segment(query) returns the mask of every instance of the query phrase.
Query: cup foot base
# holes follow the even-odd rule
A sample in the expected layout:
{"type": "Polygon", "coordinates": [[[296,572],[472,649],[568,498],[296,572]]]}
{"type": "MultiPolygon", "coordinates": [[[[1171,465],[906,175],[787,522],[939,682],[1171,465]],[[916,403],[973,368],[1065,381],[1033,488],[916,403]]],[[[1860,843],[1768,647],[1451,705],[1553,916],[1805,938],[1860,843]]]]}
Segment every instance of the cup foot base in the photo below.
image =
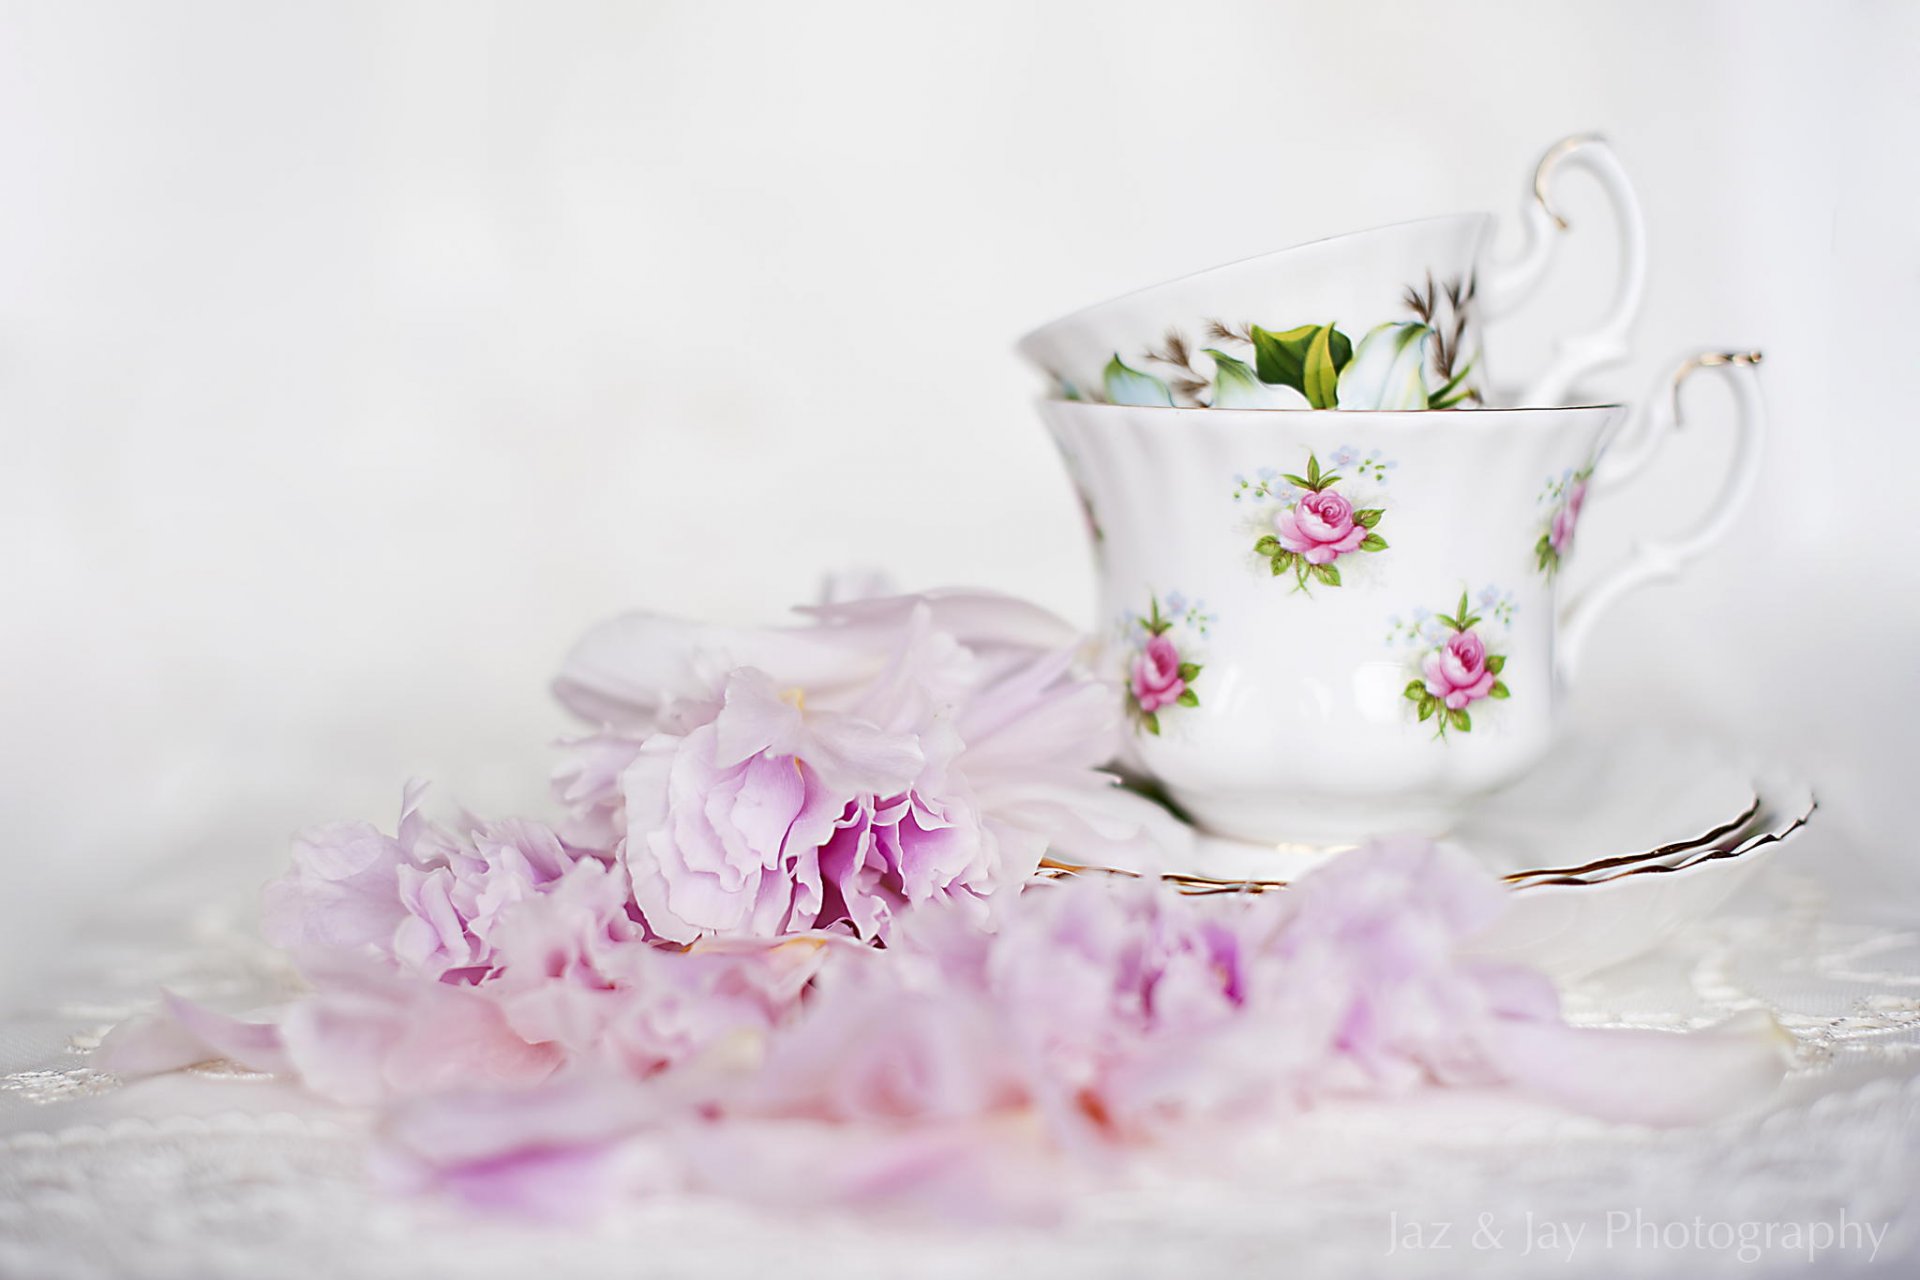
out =
{"type": "Polygon", "coordinates": [[[1437,838],[1448,833],[1461,816],[1457,804],[1425,804],[1401,798],[1307,798],[1225,797],[1169,787],[1170,795],[1205,832],[1243,842],[1274,847],[1277,852],[1324,856],[1386,835],[1411,834],[1437,838]]]}

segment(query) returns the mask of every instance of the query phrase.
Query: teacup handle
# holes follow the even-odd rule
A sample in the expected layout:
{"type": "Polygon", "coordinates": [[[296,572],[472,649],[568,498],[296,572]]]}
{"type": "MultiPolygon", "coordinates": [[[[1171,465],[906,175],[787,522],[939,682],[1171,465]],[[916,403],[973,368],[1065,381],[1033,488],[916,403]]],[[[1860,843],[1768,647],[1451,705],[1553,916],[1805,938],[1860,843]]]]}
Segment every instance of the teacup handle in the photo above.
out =
{"type": "Polygon", "coordinates": [[[1550,366],[1527,387],[1518,403],[1527,407],[1563,404],[1578,381],[1592,372],[1623,361],[1629,353],[1627,337],[1642,305],[1647,264],[1645,228],[1637,194],[1611,146],[1599,135],[1576,135],[1557,142],[1539,159],[1522,213],[1523,249],[1515,259],[1494,266],[1479,292],[1485,316],[1501,316],[1522,304],[1541,285],[1554,252],[1570,225],[1554,206],[1551,195],[1553,177],[1561,168],[1572,167],[1586,170],[1601,184],[1614,210],[1620,247],[1619,277],[1614,296],[1602,320],[1591,330],[1559,340],[1550,366]]]}
{"type": "Polygon", "coordinates": [[[1685,534],[1660,542],[1636,542],[1625,562],[1603,575],[1563,609],[1560,617],[1557,670],[1563,683],[1576,671],[1584,645],[1598,618],[1615,602],[1640,585],[1672,578],[1727,533],[1752,490],[1758,476],[1765,428],[1764,408],[1755,371],[1762,359],[1761,352],[1696,354],[1674,372],[1665,393],[1650,400],[1641,420],[1601,455],[1589,483],[1591,493],[1616,487],[1643,470],[1672,430],[1682,425],[1679,392],[1689,377],[1700,370],[1714,371],[1728,383],[1736,405],[1734,454],[1718,495],[1704,507],[1708,515],[1685,534]]]}

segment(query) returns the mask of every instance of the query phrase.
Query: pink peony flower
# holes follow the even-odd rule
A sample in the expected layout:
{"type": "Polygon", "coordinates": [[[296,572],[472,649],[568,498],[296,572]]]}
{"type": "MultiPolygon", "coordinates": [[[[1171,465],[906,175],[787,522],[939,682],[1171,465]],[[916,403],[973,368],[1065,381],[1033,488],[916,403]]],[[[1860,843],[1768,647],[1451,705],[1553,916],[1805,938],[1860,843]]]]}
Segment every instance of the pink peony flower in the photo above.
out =
{"type": "Polygon", "coordinates": [[[560,742],[565,754],[550,778],[552,793],[568,812],[558,829],[563,839],[580,848],[611,851],[623,839],[626,828],[625,802],[620,785],[620,778],[639,754],[642,740],[639,736],[608,730],[560,742]]]}
{"type": "Polygon", "coordinates": [[[1367,536],[1368,530],[1354,521],[1352,505],[1339,492],[1329,489],[1306,494],[1294,506],[1275,515],[1273,522],[1278,541],[1285,550],[1298,554],[1310,565],[1322,565],[1358,548],[1367,536]]]}
{"type": "Polygon", "coordinates": [[[1181,658],[1173,642],[1165,634],[1151,635],[1142,651],[1134,661],[1130,681],[1133,697],[1141,711],[1151,713],[1176,702],[1188,686],[1180,674],[1181,658]]]}
{"type": "Polygon", "coordinates": [[[330,824],[307,831],[294,841],[292,869],[263,893],[263,933],[299,958],[331,953],[375,954],[428,977],[455,982],[479,981],[493,965],[492,931],[514,904],[542,893],[579,861],[593,857],[567,845],[542,824],[516,820],[474,824],[458,836],[429,823],[418,811],[424,785],[408,786],[395,836],[388,836],[364,822],[330,824]]]}
{"type": "MultiPolygon", "coordinates": [[[[901,1203],[942,1211],[979,1177],[1047,1169],[1043,1140],[1080,1156],[1081,1172],[1104,1170],[1114,1144],[1193,1136],[1211,1145],[1273,1111],[1344,1093],[1388,1093],[1439,1084],[1505,1085],[1612,1120],[1694,1124],[1749,1104],[1775,1088],[1785,1068],[1781,1034],[1763,1014],[1695,1035],[1567,1027],[1550,983],[1526,969],[1473,958],[1466,948],[1507,906],[1508,890],[1467,854],[1408,837],[1344,854],[1280,894],[1189,898],[1148,882],[1084,878],[1036,888],[1014,900],[989,933],[958,902],[935,902],[906,919],[886,950],[821,937],[703,942],[684,953],[636,937],[617,874],[588,859],[501,918],[496,973],[476,986],[435,982],[365,955],[335,955],[310,970],[317,991],[269,1024],[240,1021],[173,1001],[170,1020],[120,1028],[101,1049],[101,1065],[135,1075],[221,1056],[297,1077],[323,1096],[382,1108],[381,1172],[405,1188],[442,1191],[479,1207],[567,1217],[664,1189],[711,1189],[754,1200],[901,1203]]],[[[1007,1213],[1058,1182],[1053,1176],[982,1209],[1007,1213]]]]}
{"type": "Polygon", "coordinates": [[[1427,692],[1442,701],[1449,710],[1459,710],[1476,700],[1487,697],[1494,683],[1494,674],[1487,669],[1484,642],[1475,630],[1452,633],[1442,646],[1427,654],[1422,663],[1421,670],[1427,692]]]}
{"type": "Polygon", "coordinates": [[[511,1029],[497,1004],[476,988],[435,982],[398,971],[373,956],[338,953],[312,958],[304,969],[316,992],[278,1011],[271,1022],[244,1021],[168,996],[165,1016],[135,1019],[115,1029],[99,1049],[100,1064],[128,1076],[149,1075],[223,1057],[252,1070],[293,1074],[312,1092],[348,1105],[367,1106],[459,1088],[523,1087],[542,1082],[564,1058],[557,1046],[529,1043],[511,1029]]]}
{"type": "Polygon", "coordinates": [[[494,1091],[458,1089],[407,1101],[396,1107],[382,1128],[372,1170],[386,1187],[409,1194],[438,1193],[483,1214],[506,1212],[554,1222],[589,1222],[633,1194],[678,1188],[684,1179],[671,1159],[645,1145],[641,1137],[674,1114],[656,1089],[590,1072],[563,1074],[535,1087],[494,1091]]]}
{"type": "Polygon", "coordinates": [[[683,735],[655,734],[622,778],[628,817],[626,856],[636,902],[655,934],[670,941],[689,942],[705,934],[770,936],[848,922],[860,936],[884,936],[894,908],[910,898],[963,887],[970,859],[953,856],[946,817],[959,806],[914,804],[914,785],[929,762],[916,734],[892,733],[846,713],[804,711],[764,673],[745,668],[730,675],[714,719],[683,735]]]}
{"type": "Polygon", "coordinates": [[[565,829],[590,834],[619,822],[619,853],[632,879],[634,899],[654,937],[683,944],[707,936],[759,937],[835,928],[864,939],[884,939],[901,913],[935,900],[954,900],[978,915],[1000,891],[1021,885],[1050,846],[1066,854],[1091,842],[1176,847],[1187,838],[1162,812],[1119,790],[1100,768],[1116,749],[1117,715],[1106,689],[1075,666],[1073,632],[1032,607],[988,596],[939,595],[860,601],[810,610],[813,626],[731,632],[644,617],[608,624],[579,645],[559,683],[563,701],[609,725],[582,743],[557,781],[575,816],[565,829]]]}
{"type": "Polygon", "coordinates": [[[887,970],[888,956],[876,963],[844,965],[831,975],[796,1027],[776,1040],[745,1104],[755,1114],[849,1122],[902,1123],[967,1119],[1020,1108],[1028,1096],[1017,1065],[1005,1052],[986,993],[944,974],[927,975],[932,980],[919,984],[887,970]]]}
{"type": "Polygon", "coordinates": [[[795,1010],[802,993],[829,954],[830,940],[812,937],[730,944],[708,941],[686,951],[647,944],[627,914],[628,890],[624,875],[584,862],[553,892],[515,912],[501,930],[500,945],[507,962],[484,990],[498,1003],[508,1024],[524,1039],[564,1049],[569,1061],[601,1063],[629,1076],[645,1077],[708,1053],[733,1040],[756,1042],[795,1010]]]}

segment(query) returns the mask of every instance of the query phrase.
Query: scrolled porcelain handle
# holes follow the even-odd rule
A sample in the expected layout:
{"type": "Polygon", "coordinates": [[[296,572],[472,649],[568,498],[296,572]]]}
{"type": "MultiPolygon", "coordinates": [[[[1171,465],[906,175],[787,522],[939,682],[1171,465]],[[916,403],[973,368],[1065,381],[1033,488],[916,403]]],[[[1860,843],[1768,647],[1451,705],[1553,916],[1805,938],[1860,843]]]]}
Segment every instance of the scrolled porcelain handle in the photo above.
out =
{"type": "Polygon", "coordinates": [[[1636,542],[1626,560],[1602,576],[1561,610],[1556,671],[1563,684],[1577,669],[1582,651],[1597,619],[1615,602],[1640,585],[1672,578],[1726,534],[1749,497],[1758,476],[1765,430],[1765,414],[1756,371],[1763,357],[1757,352],[1706,352],[1690,358],[1675,371],[1664,391],[1651,399],[1642,417],[1602,454],[1590,482],[1593,492],[1616,487],[1645,469],[1671,431],[1682,425],[1680,394],[1692,374],[1709,370],[1728,382],[1736,407],[1734,453],[1718,495],[1704,507],[1707,515],[1685,534],[1659,542],[1636,542]]]}
{"type": "Polygon", "coordinates": [[[1529,299],[1544,279],[1548,264],[1570,225],[1553,205],[1553,175],[1569,167],[1586,170],[1601,184],[1614,210],[1621,252],[1615,294],[1600,322],[1588,331],[1560,339],[1550,366],[1527,387],[1518,403],[1527,407],[1563,404],[1579,380],[1595,371],[1623,361],[1628,355],[1627,337],[1642,304],[1647,266],[1645,227],[1637,195],[1612,147],[1598,135],[1576,135],[1557,142],[1538,161],[1522,215],[1523,247],[1517,258],[1494,267],[1478,292],[1485,315],[1502,315],[1529,299]]]}

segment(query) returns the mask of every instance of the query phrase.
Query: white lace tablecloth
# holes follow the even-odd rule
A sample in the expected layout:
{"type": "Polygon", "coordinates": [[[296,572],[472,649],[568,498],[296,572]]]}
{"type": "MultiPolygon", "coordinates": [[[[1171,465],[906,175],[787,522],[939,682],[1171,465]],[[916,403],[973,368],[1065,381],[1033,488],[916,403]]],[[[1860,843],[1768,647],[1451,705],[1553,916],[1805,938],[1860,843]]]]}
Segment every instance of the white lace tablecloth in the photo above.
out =
{"type": "Polygon", "coordinates": [[[365,1122],[269,1079],[210,1069],[128,1085],[87,1065],[100,1033],[166,986],[189,997],[266,1000],[287,989],[289,974],[247,930],[245,909],[208,907],[187,885],[146,905],[146,919],[191,922],[178,936],[118,927],[81,945],[27,1012],[0,1025],[0,1278],[223,1278],[729,1276],[1155,1276],[1217,1274],[1397,1275],[1753,1275],[1864,1270],[1911,1275],[1920,1265],[1920,1226],[1907,1209],[1920,1185],[1920,929],[1836,921],[1803,865],[1777,868],[1732,908],[1647,956],[1569,990],[1569,1010],[1579,1021],[1686,1027],[1754,1007],[1770,1009],[1799,1040],[1798,1065],[1778,1096],[1759,1112],[1703,1129],[1656,1131],[1592,1123],[1493,1092],[1430,1091],[1408,1100],[1333,1105],[1280,1124],[1203,1168],[1147,1166],[1122,1189],[1091,1197],[1059,1224],[965,1228],[834,1215],[783,1215],[701,1198],[646,1202],[599,1229],[557,1231],[380,1197],[362,1180],[365,1122]]]}

